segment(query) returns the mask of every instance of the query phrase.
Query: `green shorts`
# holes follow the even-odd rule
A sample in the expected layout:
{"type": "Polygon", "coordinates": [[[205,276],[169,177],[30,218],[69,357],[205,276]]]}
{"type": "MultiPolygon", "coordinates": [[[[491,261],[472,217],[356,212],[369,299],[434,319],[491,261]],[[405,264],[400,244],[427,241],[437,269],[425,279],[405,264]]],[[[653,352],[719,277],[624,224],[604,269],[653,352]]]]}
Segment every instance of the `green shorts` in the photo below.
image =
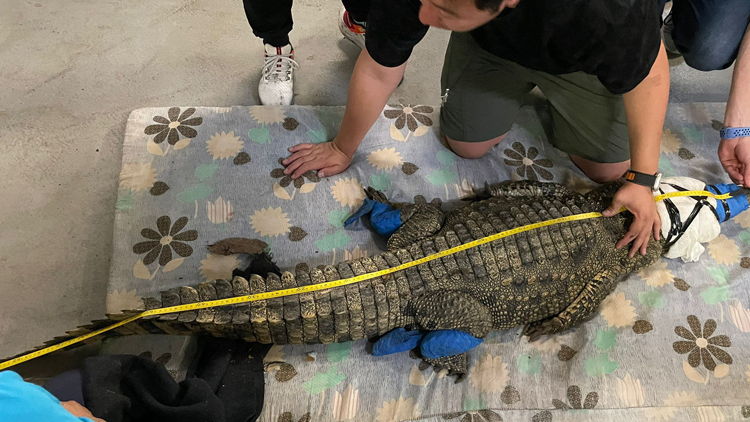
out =
{"type": "Polygon", "coordinates": [[[595,76],[579,72],[557,76],[529,69],[491,54],[480,47],[469,34],[453,32],[448,45],[441,79],[442,93],[446,94],[440,115],[441,127],[446,136],[456,141],[469,142],[480,142],[492,139],[509,132],[517,116],[525,96],[535,87],[539,87],[551,106],[552,116],[553,146],[567,153],[600,163],[615,163],[630,160],[627,124],[622,96],[613,94],[607,90],[595,76]]]}

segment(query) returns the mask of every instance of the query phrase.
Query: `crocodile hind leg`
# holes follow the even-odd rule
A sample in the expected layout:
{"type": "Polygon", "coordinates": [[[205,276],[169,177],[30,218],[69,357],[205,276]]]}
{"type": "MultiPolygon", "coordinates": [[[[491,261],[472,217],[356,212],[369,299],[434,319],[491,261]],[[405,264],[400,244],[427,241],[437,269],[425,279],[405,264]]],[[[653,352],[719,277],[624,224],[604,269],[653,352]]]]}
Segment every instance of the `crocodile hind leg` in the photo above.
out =
{"type": "Polygon", "coordinates": [[[430,359],[422,356],[422,360],[433,367],[436,372],[447,371],[447,375],[453,376],[457,376],[455,382],[457,383],[462,381],[465,377],[468,371],[467,357],[467,353],[462,353],[462,354],[444,357],[436,359],[430,359]]]}
{"type": "MultiPolygon", "coordinates": [[[[390,202],[384,193],[371,187],[364,191],[368,199],[389,205],[399,211],[400,226],[389,237],[386,249],[391,252],[410,246],[437,233],[443,226],[445,216],[441,208],[442,202],[437,198],[428,203],[422,195],[415,196],[414,203],[408,204],[390,202]]],[[[389,223],[396,223],[389,217],[389,223]]]]}
{"type": "Polygon", "coordinates": [[[483,304],[470,295],[460,291],[446,290],[436,290],[421,295],[410,302],[409,309],[413,314],[419,328],[430,331],[443,330],[458,330],[468,333],[477,338],[483,338],[493,329],[492,317],[489,309],[483,304]]]}
{"type": "MultiPolygon", "coordinates": [[[[488,308],[468,294],[459,291],[443,290],[437,290],[420,295],[411,301],[408,308],[413,314],[419,328],[432,331],[437,330],[458,330],[468,333],[477,338],[484,338],[492,328],[492,318],[488,308]]],[[[467,356],[465,352],[461,354],[432,359],[422,356],[422,360],[433,367],[436,371],[447,370],[448,374],[458,376],[457,382],[461,381],[467,372],[467,356]]]]}
{"type": "Polygon", "coordinates": [[[442,228],[445,220],[445,216],[439,205],[435,203],[417,202],[419,203],[405,205],[401,209],[401,216],[402,225],[390,237],[387,243],[387,251],[395,251],[409,246],[434,235],[442,228]]]}
{"type": "Polygon", "coordinates": [[[557,315],[550,318],[530,323],[525,328],[523,334],[529,337],[529,341],[536,341],[540,336],[562,332],[582,322],[596,312],[604,298],[610,294],[616,285],[617,275],[609,270],[598,274],[591,279],[571,304],[557,315]]]}

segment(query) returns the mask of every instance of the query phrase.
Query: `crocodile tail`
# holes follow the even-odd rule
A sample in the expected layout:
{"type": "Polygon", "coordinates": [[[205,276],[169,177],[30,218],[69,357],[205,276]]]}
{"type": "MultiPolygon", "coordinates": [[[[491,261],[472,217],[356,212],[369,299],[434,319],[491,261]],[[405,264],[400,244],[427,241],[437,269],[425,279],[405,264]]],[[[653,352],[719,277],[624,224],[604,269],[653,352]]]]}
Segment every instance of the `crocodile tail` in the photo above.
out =
{"type": "MultiPolygon", "coordinates": [[[[279,344],[309,344],[342,342],[376,337],[398,327],[414,325],[413,317],[404,316],[411,297],[424,293],[431,273],[425,265],[419,269],[415,268],[342,286],[223,307],[156,316],[138,321],[140,327],[149,332],[164,332],[168,334],[206,334],[219,337],[241,338],[246,341],[279,344]]],[[[280,276],[272,272],[265,278],[255,274],[245,277],[238,275],[231,281],[221,280],[203,283],[196,288],[184,287],[163,292],[160,299],[145,299],[146,309],[153,309],[190,303],[250,295],[337,281],[391,268],[424,256],[418,243],[410,248],[335,264],[311,268],[306,264],[298,264],[294,273],[282,272],[280,276]]]]}
{"type": "MultiPolygon", "coordinates": [[[[168,334],[185,335],[198,334],[240,339],[250,342],[286,344],[342,342],[380,336],[397,327],[417,328],[409,307],[412,298],[421,295],[434,283],[435,277],[429,266],[424,264],[409,269],[343,286],[239,304],[143,317],[88,339],[83,343],[90,343],[107,337],[142,334],[168,334]]],[[[431,241],[415,243],[408,248],[330,265],[310,268],[305,264],[298,264],[294,272],[268,273],[266,278],[256,274],[237,275],[231,280],[219,280],[202,283],[196,286],[185,286],[164,291],[159,298],[144,298],[144,308],[148,310],[287,289],[345,279],[395,267],[435,252],[435,244],[431,241]]],[[[46,348],[142,314],[143,310],[127,310],[93,322],[47,342],[34,350],[46,348]]]]}
{"type": "MultiPolygon", "coordinates": [[[[128,310],[115,314],[108,314],[106,319],[95,320],[88,324],[80,326],[73,330],[67,331],[65,335],[55,337],[32,349],[24,352],[4,359],[0,359],[0,363],[6,362],[17,358],[76,338],[110,326],[116,323],[140,314],[143,310],[128,310]]],[[[86,344],[94,343],[104,338],[111,337],[136,334],[140,333],[141,329],[135,322],[131,322],[114,329],[66,347],[62,349],[67,350],[86,344]]]]}
{"type": "MultiPolygon", "coordinates": [[[[363,283],[234,305],[143,317],[65,348],[72,348],[111,337],[142,334],[208,335],[219,337],[240,339],[251,342],[286,344],[341,342],[375,336],[387,332],[376,329],[378,317],[388,319],[389,307],[380,307],[380,316],[375,308],[376,297],[385,296],[384,292],[373,293],[372,285],[368,280],[366,289],[363,283]]],[[[340,263],[336,267],[330,266],[308,269],[306,265],[299,265],[295,275],[289,272],[269,273],[266,278],[253,274],[247,278],[236,276],[231,280],[219,280],[202,283],[197,286],[184,286],[162,292],[159,298],[144,298],[145,309],[149,310],[186,304],[255,294],[336,280],[366,273],[373,269],[354,264],[340,263]]],[[[1,361],[2,362],[79,337],[141,314],[144,310],[127,310],[79,327],[53,339],[34,349],[1,361]]]]}
{"type": "MultiPolygon", "coordinates": [[[[249,341],[279,344],[321,343],[325,344],[376,337],[398,327],[413,325],[413,319],[404,316],[411,297],[422,293],[427,286],[416,267],[384,277],[378,277],[347,285],[225,307],[234,311],[215,308],[157,317],[141,322],[146,325],[150,322],[163,330],[176,330],[173,334],[182,334],[183,325],[197,333],[232,337],[232,330],[237,337],[249,341]],[[195,318],[190,312],[199,314],[195,318]]],[[[425,255],[416,244],[409,253],[406,249],[334,264],[311,268],[306,264],[298,264],[294,273],[284,272],[279,276],[270,272],[266,278],[253,274],[246,279],[238,275],[232,280],[233,296],[249,295],[284,289],[290,289],[346,279],[394,267],[425,255]]],[[[201,301],[229,298],[230,287],[228,282],[220,280],[201,284],[197,290],[201,301]]],[[[163,293],[161,303],[153,300],[146,302],[149,308],[162,307],[194,302],[195,294],[188,294],[192,288],[180,288],[175,294],[163,293]]]]}

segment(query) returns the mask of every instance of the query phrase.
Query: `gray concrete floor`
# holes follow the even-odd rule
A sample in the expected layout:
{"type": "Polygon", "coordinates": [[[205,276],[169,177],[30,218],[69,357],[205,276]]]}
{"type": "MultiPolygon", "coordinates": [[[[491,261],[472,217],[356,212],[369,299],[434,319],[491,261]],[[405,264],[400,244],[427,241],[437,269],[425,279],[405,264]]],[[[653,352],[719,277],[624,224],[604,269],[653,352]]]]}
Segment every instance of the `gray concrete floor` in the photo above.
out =
{"type": "MultiPolygon", "coordinates": [[[[113,216],[125,120],[132,109],[153,106],[225,106],[258,104],[256,85],[262,62],[262,46],[247,25],[240,0],[83,1],[79,0],[0,0],[0,211],[0,357],[19,352],[103,314],[112,242],[113,216]]],[[[297,74],[296,103],[306,105],[344,105],[349,77],[359,50],[340,37],[335,24],[340,5],[339,0],[299,0],[294,3],[295,28],[291,35],[301,69],[297,74]]],[[[413,103],[439,104],[439,76],[448,32],[433,29],[415,51],[402,86],[394,93],[393,100],[413,103]]],[[[673,101],[725,101],[731,72],[698,73],[675,61],[673,69],[673,101]]]]}

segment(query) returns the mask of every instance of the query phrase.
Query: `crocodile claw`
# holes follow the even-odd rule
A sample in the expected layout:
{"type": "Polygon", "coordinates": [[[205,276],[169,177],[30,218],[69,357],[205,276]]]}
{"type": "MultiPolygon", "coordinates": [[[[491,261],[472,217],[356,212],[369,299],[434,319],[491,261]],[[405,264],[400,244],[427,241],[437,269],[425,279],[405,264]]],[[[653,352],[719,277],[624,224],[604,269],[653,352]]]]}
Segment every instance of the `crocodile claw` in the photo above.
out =
{"type": "Polygon", "coordinates": [[[534,322],[526,325],[522,334],[529,337],[529,342],[533,342],[539,339],[543,335],[553,334],[561,331],[564,327],[563,323],[557,316],[550,319],[534,322]]]}
{"type": "Polygon", "coordinates": [[[528,337],[528,341],[529,343],[537,341],[543,334],[541,331],[540,327],[534,324],[529,324],[524,328],[523,335],[528,337]]]}
{"type": "Polygon", "coordinates": [[[365,194],[368,199],[374,200],[381,203],[389,204],[389,202],[387,196],[383,192],[375,189],[371,187],[369,187],[365,190],[365,194]]]}
{"type": "Polygon", "coordinates": [[[443,371],[449,376],[456,376],[455,383],[462,382],[466,377],[468,370],[468,358],[466,353],[435,359],[430,359],[423,356],[418,348],[410,351],[409,356],[414,359],[421,359],[419,367],[420,371],[426,369],[431,365],[436,373],[443,371]]]}

